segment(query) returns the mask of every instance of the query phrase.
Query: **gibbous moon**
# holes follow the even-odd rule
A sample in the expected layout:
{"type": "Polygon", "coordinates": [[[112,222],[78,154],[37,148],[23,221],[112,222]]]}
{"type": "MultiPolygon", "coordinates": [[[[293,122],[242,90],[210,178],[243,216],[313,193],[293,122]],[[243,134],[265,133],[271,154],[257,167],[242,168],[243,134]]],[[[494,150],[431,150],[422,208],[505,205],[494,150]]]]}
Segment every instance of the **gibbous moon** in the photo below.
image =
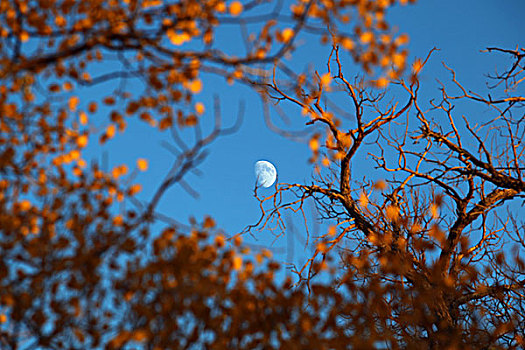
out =
{"type": "Polygon", "coordinates": [[[260,160],[255,163],[255,174],[257,179],[257,183],[262,186],[266,188],[272,186],[276,180],[277,174],[276,168],[273,164],[269,162],[264,160],[260,160]]]}

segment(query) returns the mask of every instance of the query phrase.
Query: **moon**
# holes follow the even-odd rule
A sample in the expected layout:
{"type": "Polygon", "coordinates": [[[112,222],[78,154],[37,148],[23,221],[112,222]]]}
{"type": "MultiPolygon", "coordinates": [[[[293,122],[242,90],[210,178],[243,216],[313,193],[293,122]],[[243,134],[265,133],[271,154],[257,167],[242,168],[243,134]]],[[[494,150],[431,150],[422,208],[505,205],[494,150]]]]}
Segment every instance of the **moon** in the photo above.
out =
{"type": "Polygon", "coordinates": [[[264,160],[260,160],[255,163],[255,174],[257,179],[257,183],[262,186],[266,188],[272,186],[276,180],[277,174],[276,168],[273,164],[269,162],[264,160]]]}

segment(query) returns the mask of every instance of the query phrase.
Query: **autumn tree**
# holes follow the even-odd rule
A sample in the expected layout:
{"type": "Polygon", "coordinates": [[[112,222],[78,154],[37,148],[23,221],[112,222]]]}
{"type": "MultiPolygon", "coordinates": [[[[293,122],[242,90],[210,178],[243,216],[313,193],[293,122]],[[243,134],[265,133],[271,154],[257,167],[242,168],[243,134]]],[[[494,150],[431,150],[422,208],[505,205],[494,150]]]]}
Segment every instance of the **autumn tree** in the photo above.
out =
{"type": "Polygon", "coordinates": [[[427,103],[419,98],[420,83],[418,75],[432,55],[414,62],[410,77],[390,80],[388,90],[371,90],[365,80],[346,78],[338,46],[334,45],[328,60],[329,80],[318,79],[316,87],[306,91],[298,84],[295,89],[282,88],[275,78],[267,87],[268,99],[295,104],[309,119],[307,125],[323,127],[309,141],[318,174],[311,184],[280,184],[271,196],[258,198],[262,202],[278,203],[268,207],[261,205],[262,215],[257,227],[269,226],[286,233],[284,211],[304,212],[304,201],[313,200],[323,221],[331,225],[325,234],[315,235],[316,253],[302,266],[293,267],[300,283],[308,287],[322,271],[334,267],[329,261],[334,258],[341,270],[331,273],[338,277],[331,286],[345,295],[338,315],[351,331],[384,342],[388,347],[427,348],[472,348],[476,349],[517,348],[524,345],[524,289],[525,285],[523,205],[525,186],[523,175],[525,160],[522,86],[524,49],[487,48],[486,52],[508,55],[514,61],[506,70],[489,76],[490,93],[485,96],[470,90],[457,79],[454,70],[445,65],[451,76],[451,84],[442,84],[438,97],[427,103]],[[480,119],[473,115],[458,115],[453,109],[458,105],[474,108],[480,104],[490,111],[491,116],[480,119]],[[336,93],[345,93],[351,110],[325,107],[342,104],[336,93]],[[364,173],[379,175],[357,178],[351,174],[371,162],[370,168],[364,173]],[[365,325],[355,324],[361,317],[367,317],[365,325]],[[273,200],[287,195],[290,201],[273,200]],[[374,162],[362,161],[365,154],[374,162]]]}
{"type": "Polygon", "coordinates": [[[515,58],[509,69],[493,77],[496,92],[486,97],[471,92],[452,76],[458,92],[453,94],[443,86],[439,99],[431,103],[432,118],[420,99],[418,74],[427,60],[416,61],[406,76],[408,36],[394,32],[385,21],[385,11],[397,1],[171,1],[134,1],[18,0],[0,2],[0,342],[5,349],[122,348],[340,348],[344,347],[435,348],[511,348],[523,345],[523,225],[512,211],[502,212],[502,204],[523,199],[523,121],[518,112],[525,98],[519,95],[523,72],[523,50],[487,49],[515,58]],[[267,104],[292,104],[313,129],[309,143],[318,175],[311,184],[279,184],[263,202],[261,221],[246,231],[264,227],[273,220],[285,235],[287,231],[281,215],[287,208],[299,213],[305,201],[312,199],[330,229],[316,241],[316,252],[306,264],[295,269],[298,279],[275,280],[279,265],[267,250],[251,254],[239,235],[223,235],[209,216],[184,226],[156,212],[165,192],[176,184],[192,192],[184,176],[203,161],[214,140],[235,131],[237,126],[222,126],[220,100],[199,101],[199,95],[209,75],[223,77],[227,84],[240,83],[251,87],[267,104]],[[107,170],[99,160],[85,160],[86,147],[95,142],[103,144],[125,132],[128,123],[139,123],[173,135],[174,164],[145,203],[135,198],[142,186],[135,181],[136,173],[148,169],[147,159],[138,159],[133,170],[123,164],[107,170]],[[284,59],[293,55],[300,35],[312,42],[321,42],[327,50],[328,70],[300,71],[284,59]],[[495,117],[478,125],[453,113],[453,104],[465,102],[488,105],[495,117]],[[369,151],[384,178],[361,181],[352,177],[351,162],[369,151]],[[340,58],[344,55],[362,67],[363,79],[346,76],[340,58]],[[246,45],[242,52],[226,44],[233,27],[246,45]],[[194,142],[182,143],[180,133],[194,133],[194,142]],[[349,100],[331,100],[331,94],[344,94],[349,100]],[[206,113],[215,115],[213,125],[206,125],[206,113]],[[271,201],[281,195],[290,202],[271,201]],[[329,281],[317,277],[326,272],[329,281]]]}

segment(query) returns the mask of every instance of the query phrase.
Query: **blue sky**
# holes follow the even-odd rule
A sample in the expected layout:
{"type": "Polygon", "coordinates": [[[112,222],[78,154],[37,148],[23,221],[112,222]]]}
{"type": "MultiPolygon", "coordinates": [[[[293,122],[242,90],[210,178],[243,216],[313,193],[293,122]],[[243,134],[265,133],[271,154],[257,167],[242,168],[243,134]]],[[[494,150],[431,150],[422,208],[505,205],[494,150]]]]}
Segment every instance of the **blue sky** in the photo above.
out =
{"type": "MultiPolygon", "coordinates": [[[[236,133],[219,139],[209,148],[210,152],[207,158],[198,168],[201,172],[201,176],[191,175],[186,179],[199,194],[199,198],[194,198],[178,186],[174,186],[164,197],[159,206],[159,212],[186,223],[189,215],[201,220],[206,215],[211,215],[222,229],[229,235],[240,232],[245,226],[256,222],[260,215],[258,203],[253,196],[255,180],[253,169],[254,163],[259,159],[269,160],[276,166],[280,182],[295,183],[309,183],[314,168],[307,161],[311,154],[306,144],[287,139],[270,130],[264,122],[262,105],[259,97],[250,89],[239,84],[228,86],[222,78],[206,76],[203,90],[198,99],[206,105],[206,113],[201,117],[212,125],[213,119],[212,96],[217,95],[220,100],[224,127],[232,125],[236,119],[241,101],[246,105],[242,126],[236,133]]],[[[525,2],[520,0],[509,0],[504,2],[493,0],[473,1],[429,0],[406,6],[396,6],[388,12],[388,21],[402,33],[407,33],[410,37],[409,48],[411,60],[415,57],[425,57],[433,47],[439,48],[421,74],[422,89],[421,102],[439,96],[436,78],[449,85],[450,74],[442,67],[442,60],[457,71],[459,79],[473,90],[485,91],[485,74],[494,72],[495,67],[502,69],[510,62],[503,55],[480,53],[485,47],[494,46],[511,49],[525,44],[525,25],[522,18],[525,11],[525,2]]],[[[99,159],[102,151],[107,151],[109,165],[125,163],[133,166],[137,158],[146,158],[150,161],[148,171],[139,175],[137,181],[143,184],[144,190],[137,198],[147,201],[174,161],[173,155],[160,145],[163,140],[172,143],[168,133],[161,133],[140,123],[131,122],[128,130],[103,147],[91,146],[89,154],[99,159]]],[[[318,42],[306,42],[291,63],[301,65],[312,60],[320,72],[325,72],[329,48],[321,46],[318,42]]],[[[261,232],[257,243],[266,246],[271,246],[273,236],[267,232],[261,232]]],[[[345,66],[347,77],[360,73],[359,68],[349,62],[345,66]]],[[[285,108],[291,120],[301,120],[300,110],[285,108]]],[[[296,249],[296,261],[301,262],[302,248],[300,244],[296,249]]],[[[273,193],[273,187],[259,190],[261,194],[273,193]]],[[[283,247],[287,242],[282,239],[272,247],[283,247]]],[[[300,236],[303,231],[297,220],[296,225],[300,236]]],[[[484,113],[482,109],[478,111],[467,110],[467,113],[484,113]]],[[[229,40],[229,45],[236,45],[237,40],[229,40]]],[[[278,118],[277,114],[272,110],[272,118],[278,118]]]]}

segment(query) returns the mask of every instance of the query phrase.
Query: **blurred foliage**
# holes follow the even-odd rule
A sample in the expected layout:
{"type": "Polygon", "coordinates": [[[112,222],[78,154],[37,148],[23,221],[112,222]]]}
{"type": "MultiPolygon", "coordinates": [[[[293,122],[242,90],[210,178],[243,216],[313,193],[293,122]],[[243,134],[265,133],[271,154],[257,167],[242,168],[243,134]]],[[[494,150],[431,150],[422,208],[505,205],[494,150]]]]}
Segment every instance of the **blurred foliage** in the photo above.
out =
{"type": "Polygon", "coordinates": [[[524,50],[487,49],[513,57],[514,63],[504,72],[491,77],[500,99],[473,94],[452,76],[460,95],[449,95],[443,86],[441,99],[431,110],[444,114],[446,122],[430,119],[418,102],[419,74],[428,59],[415,61],[407,74],[407,35],[395,33],[384,19],[387,8],[408,1],[378,0],[221,1],[99,0],[0,0],[0,344],[2,349],[129,348],[159,349],[198,348],[375,348],[491,349],[524,347],[524,224],[511,212],[502,217],[497,206],[525,196],[522,94],[524,50]],[[271,197],[257,199],[267,203],[280,194],[297,196],[295,201],[275,202],[248,231],[274,222],[286,234],[281,212],[289,209],[299,213],[305,200],[313,200],[330,230],[316,239],[314,254],[303,267],[293,269],[298,279],[275,280],[280,266],[267,250],[250,252],[240,236],[224,237],[210,216],[185,225],[162,218],[155,208],[168,189],[177,184],[194,193],[183,177],[198,166],[216,139],[237,130],[220,126],[220,103],[196,100],[205,87],[206,73],[251,86],[267,103],[294,104],[308,125],[323,125],[307,137],[317,175],[312,184],[277,184],[271,197]],[[123,164],[107,170],[94,159],[89,165],[84,155],[91,142],[104,143],[124,132],[132,117],[173,135],[173,147],[179,148],[171,169],[146,203],[135,198],[143,187],[134,180],[139,172],[148,170],[148,159],[139,158],[133,170],[123,164]],[[301,38],[324,45],[329,55],[327,72],[299,72],[285,64],[286,57],[292,57],[301,38]],[[372,142],[376,167],[385,171],[385,181],[352,181],[351,160],[372,142]],[[485,105],[495,115],[477,125],[455,119],[452,105],[458,100],[485,105]],[[183,143],[176,134],[187,129],[200,130],[204,113],[215,113],[215,124],[209,133],[196,132],[194,143],[183,143]],[[362,68],[366,80],[346,80],[340,58],[343,52],[362,68]],[[244,52],[226,42],[223,35],[233,28],[243,35],[244,52]],[[405,93],[405,101],[383,103],[387,88],[405,93]],[[351,104],[330,103],[330,94],[343,92],[351,104]],[[140,94],[127,90],[127,80],[140,81],[140,94]],[[325,271],[329,280],[315,277],[325,271]],[[104,113],[108,120],[94,123],[104,113]]]}

